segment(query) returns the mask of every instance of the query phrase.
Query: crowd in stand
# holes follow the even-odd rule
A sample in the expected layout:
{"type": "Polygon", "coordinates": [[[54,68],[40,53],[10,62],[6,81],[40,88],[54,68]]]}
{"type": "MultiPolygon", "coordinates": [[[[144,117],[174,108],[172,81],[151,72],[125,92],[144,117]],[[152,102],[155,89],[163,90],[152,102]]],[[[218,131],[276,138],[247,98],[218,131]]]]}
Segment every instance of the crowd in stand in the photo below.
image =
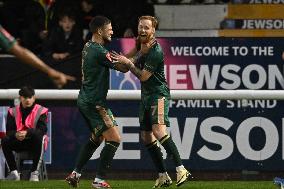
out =
{"type": "Polygon", "coordinates": [[[121,38],[124,37],[135,37],[137,34],[137,22],[140,15],[150,15],[154,16],[154,4],[178,4],[187,2],[191,4],[202,3],[209,1],[214,1],[214,3],[223,2],[227,2],[227,0],[0,0],[0,24],[17,39],[20,44],[25,47],[44,58],[52,59],[56,61],[61,61],[74,54],[79,54],[84,44],[91,36],[88,25],[91,19],[97,15],[102,15],[111,19],[113,27],[114,33],[113,37],[121,38]]]}
{"type": "Polygon", "coordinates": [[[136,35],[138,17],[142,15],[154,15],[154,5],[146,0],[140,0],[136,1],[130,0],[124,0],[120,1],[116,0],[2,0],[0,3],[0,24],[17,39],[22,46],[26,47],[40,56],[50,58],[56,61],[63,60],[77,53],[80,53],[85,41],[89,40],[91,36],[89,30],[88,24],[93,17],[97,15],[103,15],[111,19],[113,27],[114,33],[113,37],[121,38],[122,37],[135,37],[136,35]]]}

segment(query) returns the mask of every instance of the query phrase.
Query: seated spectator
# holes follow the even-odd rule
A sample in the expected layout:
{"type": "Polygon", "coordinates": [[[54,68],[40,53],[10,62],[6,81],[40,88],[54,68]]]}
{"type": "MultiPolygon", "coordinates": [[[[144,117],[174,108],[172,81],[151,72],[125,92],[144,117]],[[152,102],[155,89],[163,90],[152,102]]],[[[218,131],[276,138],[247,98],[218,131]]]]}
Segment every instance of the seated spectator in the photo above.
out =
{"type": "Polygon", "coordinates": [[[50,33],[47,40],[44,45],[43,50],[44,55],[53,59],[57,61],[65,60],[68,56],[76,54],[81,52],[83,45],[82,31],[76,27],[75,15],[74,17],[70,14],[64,13],[60,15],[59,16],[58,26],[53,29],[50,33]]]}
{"type": "Polygon", "coordinates": [[[41,157],[43,136],[47,133],[47,117],[48,109],[42,106],[35,103],[35,92],[33,88],[25,86],[20,89],[19,93],[20,99],[20,105],[8,109],[6,129],[6,136],[2,140],[2,149],[10,171],[10,174],[5,178],[8,180],[20,180],[20,176],[17,170],[15,159],[13,151],[19,152],[24,151],[29,151],[34,154],[33,163],[30,176],[30,181],[39,181],[39,176],[38,167],[39,161],[41,157]]]}
{"type": "Polygon", "coordinates": [[[89,23],[93,17],[97,16],[98,15],[103,15],[103,13],[96,7],[98,6],[94,4],[93,0],[81,0],[81,17],[83,33],[83,39],[86,40],[90,39],[92,35],[92,34],[89,30],[89,23]]]}

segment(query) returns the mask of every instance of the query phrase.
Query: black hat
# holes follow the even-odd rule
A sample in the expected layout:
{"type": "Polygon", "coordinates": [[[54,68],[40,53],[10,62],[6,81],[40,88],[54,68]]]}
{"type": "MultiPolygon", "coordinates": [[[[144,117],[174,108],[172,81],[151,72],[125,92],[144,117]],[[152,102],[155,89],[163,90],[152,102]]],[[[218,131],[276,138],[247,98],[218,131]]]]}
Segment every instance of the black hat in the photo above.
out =
{"type": "Polygon", "coordinates": [[[30,98],[35,95],[35,93],[34,89],[30,86],[23,86],[19,91],[19,95],[26,98],[30,98]]]}

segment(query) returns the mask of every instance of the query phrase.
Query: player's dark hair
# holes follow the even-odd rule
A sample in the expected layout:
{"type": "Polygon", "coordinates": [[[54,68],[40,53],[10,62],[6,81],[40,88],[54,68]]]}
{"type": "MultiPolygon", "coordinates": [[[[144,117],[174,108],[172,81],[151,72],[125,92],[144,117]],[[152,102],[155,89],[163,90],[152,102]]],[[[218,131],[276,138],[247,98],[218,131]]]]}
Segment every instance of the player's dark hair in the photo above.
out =
{"type": "Polygon", "coordinates": [[[35,95],[35,93],[34,89],[30,86],[23,86],[19,91],[19,95],[26,98],[30,98],[35,95]]]}
{"type": "Polygon", "coordinates": [[[106,25],[111,23],[111,22],[107,17],[101,16],[96,16],[90,21],[89,26],[91,32],[94,33],[100,28],[101,28],[106,25]]]}

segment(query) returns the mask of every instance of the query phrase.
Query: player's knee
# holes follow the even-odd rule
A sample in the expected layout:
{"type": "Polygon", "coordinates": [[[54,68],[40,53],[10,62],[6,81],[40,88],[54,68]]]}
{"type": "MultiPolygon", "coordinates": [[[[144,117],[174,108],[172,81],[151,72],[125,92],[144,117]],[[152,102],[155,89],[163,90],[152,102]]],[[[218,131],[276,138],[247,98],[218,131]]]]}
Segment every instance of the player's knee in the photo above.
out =
{"type": "Polygon", "coordinates": [[[115,135],[112,139],[112,141],[119,143],[121,142],[121,139],[120,135],[115,135]]]}
{"type": "Polygon", "coordinates": [[[157,124],[158,125],[153,125],[152,129],[153,133],[154,136],[158,139],[159,139],[166,135],[167,133],[165,127],[166,127],[165,125],[161,125],[157,124]]]}
{"type": "Polygon", "coordinates": [[[162,131],[159,129],[153,129],[153,133],[155,137],[159,139],[162,134],[162,131]]]}
{"type": "Polygon", "coordinates": [[[117,143],[121,143],[121,137],[119,136],[116,140],[117,143]]]}

